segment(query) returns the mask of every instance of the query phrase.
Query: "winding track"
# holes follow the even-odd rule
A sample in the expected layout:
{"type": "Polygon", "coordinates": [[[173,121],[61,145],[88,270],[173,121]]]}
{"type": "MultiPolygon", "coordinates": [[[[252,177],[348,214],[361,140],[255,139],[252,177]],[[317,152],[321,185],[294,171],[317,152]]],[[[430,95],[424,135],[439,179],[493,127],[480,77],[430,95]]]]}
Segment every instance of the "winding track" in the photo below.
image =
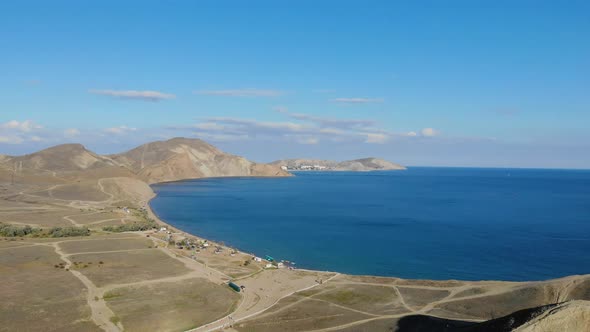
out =
{"type": "MultiPolygon", "coordinates": [[[[427,314],[433,316],[429,311],[440,304],[469,299],[480,298],[503,293],[510,290],[505,287],[496,287],[492,284],[486,292],[459,298],[453,297],[458,293],[473,286],[468,284],[459,286],[441,287],[371,283],[335,280],[340,274],[335,274],[323,283],[372,285],[392,287],[397,293],[401,304],[408,312],[391,315],[385,315],[375,314],[355,309],[328,301],[312,298],[323,292],[299,300],[289,306],[295,305],[305,301],[321,301],[339,308],[364,314],[372,317],[336,326],[315,330],[315,332],[334,331],[363,324],[372,321],[386,319],[393,319],[415,314],[427,314]],[[419,308],[415,308],[407,304],[398,287],[437,290],[448,290],[449,294],[440,300],[429,303],[419,308]]],[[[185,257],[180,256],[168,249],[158,248],[172,258],[180,261],[191,271],[182,275],[142,281],[138,283],[116,284],[111,284],[99,287],[93,284],[82,272],[70,269],[71,273],[82,282],[87,289],[87,301],[92,313],[92,318],[95,323],[104,330],[110,332],[121,331],[125,328],[121,323],[113,324],[110,319],[114,314],[103,299],[103,295],[110,290],[122,287],[153,284],[163,282],[177,282],[196,277],[206,278],[211,281],[219,283],[232,279],[222,272],[185,257]]],[[[254,317],[264,317],[266,311],[273,307],[281,300],[298,292],[317,287],[317,283],[293,291],[277,298],[272,303],[268,304],[261,300],[267,295],[257,293],[256,289],[249,289],[247,293],[243,294],[239,304],[233,312],[220,319],[188,331],[214,331],[222,329],[231,324],[247,320],[254,317]]],[[[114,203],[117,199],[114,195],[105,190],[103,183],[104,178],[98,180],[98,187],[109,199],[102,201],[69,201],[70,206],[76,205],[87,207],[114,203]]],[[[53,247],[55,251],[66,264],[67,269],[72,265],[69,256],[77,253],[66,254],[61,250],[60,243],[80,240],[78,239],[60,241],[52,243],[34,243],[30,246],[44,245],[53,247]]],[[[557,296],[561,300],[566,299],[569,291],[581,277],[565,281],[557,296]]],[[[95,214],[96,212],[71,215],[63,217],[75,226],[81,225],[71,218],[78,216],[95,214]]],[[[239,278],[245,282],[260,271],[248,276],[239,278]]],[[[143,249],[104,251],[105,252],[115,252],[134,251],[143,249]]],[[[106,219],[90,223],[95,224],[114,219],[106,219]]],[[[119,239],[136,238],[138,236],[120,237],[119,239]]],[[[103,240],[101,239],[87,239],[84,241],[103,240]]],[[[470,319],[476,323],[482,319],[470,319]]],[[[31,194],[20,192],[24,195],[35,196],[31,194]]],[[[154,242],[160,240],[150,237],[154,242]]],[[[286,310],[286,306],[278,310],[286,310]]]]}

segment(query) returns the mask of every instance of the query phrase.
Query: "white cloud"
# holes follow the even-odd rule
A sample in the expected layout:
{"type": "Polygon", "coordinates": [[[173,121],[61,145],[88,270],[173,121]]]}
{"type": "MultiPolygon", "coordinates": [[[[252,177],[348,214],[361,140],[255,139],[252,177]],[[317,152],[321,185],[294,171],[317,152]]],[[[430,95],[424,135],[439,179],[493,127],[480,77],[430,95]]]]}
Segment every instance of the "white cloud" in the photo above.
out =
{"type": "Polygon", "coordinates": [[[318,144],[319,143],[319,139],[317,137],[313,137],[311,136],[309,137],[303,137],[297,138],[297,142],[301,144],[312,145],[318,144]]]}
{"type": "Polygon", "coordinates": [[[284,91],[265,89],[245,88],[247,89],[240,89],[218,90],[201,90],[193,92],[200,95],[221,96],[242,97],[274,97],[279,96],[284,94],[284,91]]]}
{"type": "Polygon", "coordinates": [[[301,113],[292,113],[286,107],[280,106],[273,109],[293,121],[259,121],[251,119],[228,117],[215,117],[205,118],[193,125],[171,127],[167,127],[168,130],[178,130],[191,132],[202,138],[219,141],[250,139],[281,140],[295,142],[302,144],[317,144],[321,142],[358,143],[381,144],[391,142],[393,138],[434,136],[438,133],[433,128],[426,128],[420,132],[416,131],[397,133],[380,127],[377,121],[365,119],[347,119],[328,117],[322,117],[301,113]]]}
{"type": "Polygon", "coordinates": [[[20,122],[16,120],[12,120],[5,123],[1,124],[0,123],[0,128],[17,130],[23,132],[29,132],[35,129],[40,129],[43,127],[41,126],[36,124],[30,120],[27,120],[20,122]]]}
{"type": "Polygon", "coordinates": [[[94,90],[89,90],[90,93],[95,94],[108,96],[116,98],[124,99],[128,99],[149,101],[156,102],[161,100],[174,99],[176,96],[172,94],[162,93],[164,92],[153,91],[145,90],[147,91],[125,90],[94,90]]]}
{"type": "Polygon", "coordinates": [[[366,138],[365,143],[380,144],[382,144],[388,141],[389,137],[388,135],[380,133],[366,133],[366,138]]]}
{"type": "Polygon", "coordinates": [[[0,136],[0,143],[9,144],[19,144],[25,141],[24,140],[21,137],[15,136],[0,136]]]}
{"type": "Polygon", "coordinates": [[[346,131],[340,129],[327,127],[329,128],[323,128],[319,129],[319,132],[323,134],[339,135],[343,135],[346,134],[346,131]]]}
{"type": "Polygon", "coordinates": [[[64,131],[64,136],[67,137],[73,137],[78,136],[80,135],[80,131],[78,129],[74,128],[69,128],[64,131]]]}
{"type": "Polygon", "coordinates": [[[295,113],[289,112],[287,108],[282,106],[280,107],[275,107],[274,110],[291,118],[302,121],[314,123],[322,127],[330,127],[346,129],[362,127],[372,126],[376,124],[376,122],[372,120],[360,119],[343,119],[331,118],[319,117],[307,114],[299,113],[295,113]]]}
{"type": "Polygon", "coordinates": [[[300,132],[308,130],[312,128],[311,126],[304,124],[289,122],[265,122],[245,119],[224,117],[220,117],[216,118],[207,118],[205,123],[209,123],[208,126],[212,127],[212,123],[218,124],[216,130],[231,130],[229,129],[244,131],[255,134],[258,132],[274,132],[278,131],[295,132],[300,132]]]}
{"type": "Polygon", "coordinates": [[[432,137],[437,135],[438,133],[435,129],[431,128],[425,128],[421,130],[422,137],[423,136],[428,137],[432,137]]]}
{"type": "Polygon", "coordinates": [[[104,129],[106,130],[104,131],[108,133],[120,135],[130,133],[128,132],[133,132],[137,130],[137,128],[130,127],[123,125],[121,126],[104,129]]]}
{"type": "Polygon", "coordinates": [[[36,133],[43,127],[30,120],[20,121],[16,120],[12,120],[4,123],[0,123],[0,143],[7,144],[20,144],[24,142],[29,141],[37,142],[42,140],[41,137],[33,134],[36,133]]]}
{"type": "Polygon", "coordinates": [[[226,142],[243,140],[247,140],[249,137],[245,135],[223,134],[222,132],[221,134],[202,132],[198,132],[194,134],[199,138],[206,140],[214,141],[219,142],[226,142]]]}
{"type": "Polygon", "coordinates": [[[336,98],[332,100],[332,101],[340,103],[357,104],[376,103],[380,103],[384,101],[384,99],[380,98],[336,98]]]}
{"type": "Polygon", "coordinates": [[[208,130],[224,130],[226,127],[217,123],[211,122],[207,122],[203,123],[199,123],[193,126],[197,129],[208,130]]]}

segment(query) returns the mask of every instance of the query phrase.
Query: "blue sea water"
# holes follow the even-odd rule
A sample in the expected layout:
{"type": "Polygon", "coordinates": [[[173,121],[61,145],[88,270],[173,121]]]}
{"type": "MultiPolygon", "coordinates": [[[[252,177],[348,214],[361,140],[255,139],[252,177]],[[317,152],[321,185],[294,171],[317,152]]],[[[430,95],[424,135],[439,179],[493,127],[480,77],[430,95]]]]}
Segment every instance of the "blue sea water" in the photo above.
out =
{"type": "Polygon", "coordinates": [[[404,171],[358,173],[350,172],[300,172],[289,178],[214,178],[153,185],[158,195],[150,204],[156,213],[167,222],[187,232],[224,243],[244,251],[296,262],[299,267],[355,274],[390,276],[408,278],[476,280],[539,280],[569,275],[590,273],[590,171],[559,170],[450,168],[410,168],[404,171]]]}

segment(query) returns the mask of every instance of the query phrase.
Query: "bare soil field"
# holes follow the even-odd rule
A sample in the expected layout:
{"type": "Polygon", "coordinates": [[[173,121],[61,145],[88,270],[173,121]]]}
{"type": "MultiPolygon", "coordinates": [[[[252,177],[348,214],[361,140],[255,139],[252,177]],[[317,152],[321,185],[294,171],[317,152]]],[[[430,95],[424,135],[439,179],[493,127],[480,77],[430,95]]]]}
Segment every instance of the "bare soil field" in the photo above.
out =
{"type": "Polygon", "coordinates": [[[523,309],[540,306],[549,303],[557,303],[558,299],[555,292],[555,288],[551,286],[540,285],[538,286],[520,287],[495,295],[481,295],[477,297],[463,300],[459,299],[437,305],[436,307],[448,312],[456,313],[461,316],[468,316],[489,319],[505,315],[523,309]],[[486,305],[482,306],[482,300],[486,305]]]}
{"type": "Polygon", "coordinates": [[[281,330],[282,331],[307,331],[342,325],[352,322],[369,318],[372,316],[350,310],[323,302],[314,301],[303,297],[299,302],[286,304],[279,302],[272,315],[262,316],[258,319],[254,319],[240,323],[233,327],[239,331],[245,331],[268,332],[281,330]]]}
{"type": "Polygon", "coordinates": [[[99,230],[106,226],[114,226],[123,225],[129,222],[134,222],[129,220],[123,219],[109,219],[107,220],[100,220],[87,224],[87,226],[91,229],[97,229],[99,230]]]}
{"type": "Polygon", "coordinates": [[[240,297],[226,285],[220,286],[202,278],[194,278],[178,282],[163,282],[137,287],[133,286],[113,289],[104,295],[108,305],[121,320],[127,331],[184,331],[216,320],[230,313],[236,305],[240,297]]]}
{"type": "Polygon", "coordinates": [[[0,248],[6,248],[19,247],[28,244],[23,240],[25,239],[21,240],[18,238],[0,238],[0,248]]]}
{"type": "Polygon", "coordinates": [[[112,238],[105,239],[101,241],[93,241],[83,240],[63,242],[59,244],[65,254],[76,254],[92,252],[102,252],[126,250],[152,248],[156,245],[148,238],[142,237],[138,237],[136,238],[126,238],[122,239],[112,238]]]}
{"type": "Polygon", "coordinates": [[[403,307],[397,292],[393,287],[356,284],[342,285],[332,284],[333,286],[318,294],[311,297],[313,298],[340,305],[349,308],[365,312],[380,314],[391,313],[392,309],[403,307]]]}
{"type": "Polygon", "coordinates": [[[209,248],[206,250],[202,250],[200,253],[196,254],[197,260],[233,278],[240,278],[258,271],[262,269],[262,265],[253,261],[251,256],[237,253],[232,257],[227,249],[218,255],[214,253],[215,248],[209,248]],[[246,265],[245,265],[246,261],[250,262],[246,265]]]}
{"type": "Polygon", "coordinates": [[[51,196],[57,199],[66,200],[91,201],[103,201],[108,200],[110,196],[103,192],[101,190],[96,181],[91,182],[70,184],[58,186],[51,190],[50,191],[51,196]]]}
{"type": "Polygon", "coordinates": [[[369,320],[368,322],[343,328],[338,330],[340,332],[363,332],[386,331],[393,331],[396,329],[397,321],[400,319],[394,318],[383,318],[379,319],[369,320]]]}
{"type": "Polygon", "coordinates": [[[90,309],[86,304],[83,284],[63,268],[54,266],[63,262],[51,247],[42,246],[2,249],[0,253],[0,274],[2,278],[0,285],[0,293],[3,299],[0,303],[0,331],[101,331],[92,321],[90,315],[90,309]]]}
{"type": "Polygon", "coordinates": [[[96,286],[100,287],[110,284],[124,284],[147,280],[160,279],[190,272],[182,263],[172,259],[158,249],[153,248],[151,249],[130,251],[124,252],[110,252],[87,254],[78,254],[69,256],[71,261],[84,263],[72,268],[79,270],[93,282],[96,286]],[[99,264],[102,260],[103,264],[99,264]]]}
{"type": "Polygon", "coordinates": [[[52,208],[50,209],[37,209],[29,211],[25,209],[17,212],[4,213],[0,213],[0,222],[11,224],[25,225],[29,225],[37,227],[73,226],[73,223],[64,218],[72,214],[79,213],[80,210],[63,208],[52,208]]]}
{"type": "Polygon", "coordinates": [[[96,221],[116,219],[119,220],[123,218],[127,218],[127,217],[131,218],[131,216],[125,213],[116,211],[110,212],[112,211],[96,211],[92,212],[83,212],[76,215],[70,216],[70,218],[75,220],[78,223],[84,225],[88,225],[98,222],[96,221]]]}
{"type": "Polygon", "coordinates": [[[417,309],[422,307],[434,301],[437,301],[449,296],[450,292],[449,290],[435,289],[427,289],[404,287],[397,287],[397,288],[404,300],[407,305],[417,309]]]}

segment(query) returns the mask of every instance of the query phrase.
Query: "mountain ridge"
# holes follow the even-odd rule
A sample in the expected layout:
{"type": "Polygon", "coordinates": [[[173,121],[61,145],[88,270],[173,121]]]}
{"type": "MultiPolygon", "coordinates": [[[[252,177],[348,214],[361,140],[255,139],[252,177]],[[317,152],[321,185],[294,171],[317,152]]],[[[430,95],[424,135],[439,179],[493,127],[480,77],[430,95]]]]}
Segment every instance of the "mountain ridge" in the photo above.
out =
{"type": "Polygon", "coordinates": [[[81,144],[61,144],[29,154],[20,156],[6,156],[0,155],[0,168],[15,173],[51,173],[55,176],[60,175],[83,175],[92,176],[96,174],[103,177],[108,176],[127,176],[137,178],[148,183],[164,182],[207,177],[248,176],[290,176],[290,174],[277,166],[256,163],[239,156],[226,153],[200,139],[180,138],[174,138],[164,141],[158,141],[147,143],[125,152],[107,155],[100,155],[89,150],[81,144]]]}

